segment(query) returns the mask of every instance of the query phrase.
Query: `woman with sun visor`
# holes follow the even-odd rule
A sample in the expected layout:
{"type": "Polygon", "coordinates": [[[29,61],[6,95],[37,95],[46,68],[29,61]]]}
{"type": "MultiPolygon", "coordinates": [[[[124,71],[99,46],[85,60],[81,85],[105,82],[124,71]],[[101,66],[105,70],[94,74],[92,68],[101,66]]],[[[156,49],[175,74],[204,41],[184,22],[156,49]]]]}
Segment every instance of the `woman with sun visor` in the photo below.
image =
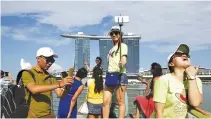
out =
{"type": "Polygon", "coordinates": [[[118,26],[113,26],[110,31],[109,34],[113,42],[113,46],[110,50],[108,56],[108,70],[106,74],[105,86],[104,91],[103,110],[103,118],[108,118],[109,116],[109,109],[113,91],[115,90],[116,94],[116,98],[118,103],[119,109],[119,113],[118,117],[120,118],[124,118],[125,110],[125,100],[124,98],[128,83],[128,79],[126,75],[126,67],[128,51],[128,46],[124,43],[123,42],[122,37],[123,33],[120,31],[120,27],[118,26]]]}

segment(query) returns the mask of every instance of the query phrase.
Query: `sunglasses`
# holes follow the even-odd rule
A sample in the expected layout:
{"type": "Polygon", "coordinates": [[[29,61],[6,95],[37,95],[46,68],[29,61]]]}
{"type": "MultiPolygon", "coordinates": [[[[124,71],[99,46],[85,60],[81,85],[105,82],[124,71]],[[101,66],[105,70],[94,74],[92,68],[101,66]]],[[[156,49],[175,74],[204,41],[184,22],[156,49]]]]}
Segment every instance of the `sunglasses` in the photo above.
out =
{"type": "Polygon", "coordinates": [[[118,31],[114,31],[110,33],[110,36],[117,35],[121,33],[118,31]]]}
{"type": "Polygon", "coordinates": [[[42,58],[44,58],[48,64],[49,62],[54,63],[55,61],[55,59],[51,56],[52,57],[48,57],[42,56],[42,58]]]}
{"type": "Polygon", "coordinates": [[[174,56],[183,57],[181,56],[186,55],[189,59],[190,57],[190,55],[185,53],[179,52],[175,52],[174,56]]]}

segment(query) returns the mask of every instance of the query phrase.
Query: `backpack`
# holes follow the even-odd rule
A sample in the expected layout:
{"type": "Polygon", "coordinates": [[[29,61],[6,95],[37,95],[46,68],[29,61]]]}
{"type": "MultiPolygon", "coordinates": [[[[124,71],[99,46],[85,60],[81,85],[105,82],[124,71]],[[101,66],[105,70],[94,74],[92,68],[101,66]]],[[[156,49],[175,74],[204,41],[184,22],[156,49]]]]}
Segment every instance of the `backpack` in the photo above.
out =
{"type": "Polygon", "coordinates": [[[28,100],[25,100],[25,94],[26,96],[25,87],[23,84],[21,79],[22,77],[22,73],[25,71],[29,72],[29,73],[35,81],[35,77],[31,70],[22,70],[18,73],[17,77],[16,82],[17,85],[9,85],[7,90],[3,90],[3,92],[1,96],[1,106],[2,112],[5,118],[27,118],[29,109],[29,107],[31,99],[31,92],[29,92],[29,95],[28,100]]]}

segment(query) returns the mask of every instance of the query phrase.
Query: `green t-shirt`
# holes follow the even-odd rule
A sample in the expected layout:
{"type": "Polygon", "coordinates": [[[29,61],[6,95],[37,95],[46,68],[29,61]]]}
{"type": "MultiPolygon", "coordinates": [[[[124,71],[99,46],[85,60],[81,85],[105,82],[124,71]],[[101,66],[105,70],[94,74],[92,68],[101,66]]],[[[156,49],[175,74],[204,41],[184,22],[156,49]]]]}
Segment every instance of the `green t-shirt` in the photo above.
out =
{"type": "MultiPolygon", "coordinates": [[[[184,84],[175,79],[175,77],[171,74],[167,74],[163,76],[162,76],[157,80],[155,81],[154,88],[154,92],[153,101],[166,104],[165,105],[165,106],[163,114],[164,118],[185,118],[187,114],[187,106],[188,108],[187,101],[188,101],[186,97],[186,89],[188,89],[187,85],[184,85],[184,84]]],[[[202,94],[202,84],[200,79],[198,78],[196,79],[199,90],[202,94]]],[[[155,118],[155,114],[154,111],[151,117],[154,118],[155,118]]],[[[189,82],[185,83],[187,84],[189,82]]]]}
{"type": "MultiPolygon", "coordinates": [[[[32,118],[35,115],[35,117],[41,117],[47,115],[51,113],[51,105],[52,95],[52,91],[49,91],[47,92],[35,94],[32,94],[31,98],[30,107],[31,112],[35,114],[34,115],[28,115],[28,118],[32,118]]],[[[58,81],[57,83],[56,78],[51,77],[46,79],[46,77],[48,77],[51,75],[47,74],[43,74],[43,73],[39,71],[34,68],[31,69],[33,70],[31,70],[35,76],[35,78],[36,84],[43,85],[58,84],[58,81]]],[[[31,75],[27,72],[23,72],[22,76],[22,80],[25,87],[30,83],[34,82],[34,81],[31,75]]],[[[28,99],[29,93],[30,92],[26,91],[27,92],[25,98],[27,101],[28,99]]]]}
{"type": "MultiPolygon", "coordinates": [[[[118,51],[119,52],[117,52],[118,46],[117,45],[115,46],[111,49],[110,50],[108,56],[108,72],[120,72],[119,61],[120,63],[120,48],[118,51]],[[116,51],[117,53],[116,55],[116,51]]],[[[122,56],[126,55],[127,57],[128,51],[128,47],[125,43],[121,43],[121,56],[122,56]]],[[[121,71],[121,73],[126,73],[126,67],[124,66],[121,71]]]]}

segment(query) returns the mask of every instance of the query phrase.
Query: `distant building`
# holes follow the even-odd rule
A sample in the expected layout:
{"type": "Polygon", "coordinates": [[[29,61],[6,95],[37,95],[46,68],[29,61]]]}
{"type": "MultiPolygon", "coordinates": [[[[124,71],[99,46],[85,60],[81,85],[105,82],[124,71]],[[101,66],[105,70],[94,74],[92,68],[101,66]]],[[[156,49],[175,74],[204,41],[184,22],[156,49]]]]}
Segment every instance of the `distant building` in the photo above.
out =
{"type": "Polygon", "coordinates": [[[102,66],[104,70],[107,70],[108,69],[108,65],[107,56],[109,52],[109,50],[113,47],[113,43],[112,40],[99,40],[99,45],[100,53],[100,57],[101,57],[103,61],[102,62],[102,66]]]}
{"type": "MultiPolygon", "coordinates": [[[[132,39],[131,39],[124,40],[124,42],[126,45],[127,43],[128,49],[127,65],[126,66],[128,74],[129,73],[135,73],[139,72],[139,40],[135,39],[134,40],[132,39]]],[[[103,60],[102,66],[103,66],[106,71],[108,67],[108,65],[107,57],[109,50],[113,47],[113,43],[112,40],[100,40],[99,42],[100,56],[103,60]]]]}
{"type": "Polygon", "coordinates": [[[127,67],[127,72],[130,73],[138,73],[139,71],[139,40],[133,39],[127,39],[129,40],[125,40],[123,41],[127,44],[128,48],[128,55],[126,69],[127,67]]]}
{"type": "Polygon", "coordinates": [[[89,65],[90,61],[90,39],[88,38],[76,38],[75,41],[75,69],[78,69],[84,66],[84,62],[87,61],[89,65]]]}
{"type": "MultiPolygon", "coordinates": [[[[211,69],[201,68],[200,68],[197,74],[198,75],[211,75],[211,69]]],[[[162,68],[163,75],[164,74],[170,73],[169,69],[167,68],[162,68]]],[[[150,70],[146,70],[145,72],[144,70],[144,75],[152,75],[150,70]]]]}
{"type": "MultiPolygon", "coordinates": [[[[107,70],[108,65],[107,62],[107,55],[109,51],[113,46],[113,43],[109,36],[88,35],[83,34],[83,32],[78,32],[78,34],[65,34],[61,35],[62,37],[71,38],[75,39],[75,63],[76,69],[83,67],[85,61],[89,62],[90,64],[90,40],[98,40],[99,42],[100,57],[103,59],[102,65],[105,71],[106,70],[107,70]]],[[[139,41],[141,38],[141,36],[139,35],[134,35],[131,33],[129,33],[125,35],[124,34],[123,38],[128,46],[128,62],[126,68],[127,66],[127,72],[139,73],[139,41]]],[[[97,46],[92,46],[95,47],[97,46]]]]}

